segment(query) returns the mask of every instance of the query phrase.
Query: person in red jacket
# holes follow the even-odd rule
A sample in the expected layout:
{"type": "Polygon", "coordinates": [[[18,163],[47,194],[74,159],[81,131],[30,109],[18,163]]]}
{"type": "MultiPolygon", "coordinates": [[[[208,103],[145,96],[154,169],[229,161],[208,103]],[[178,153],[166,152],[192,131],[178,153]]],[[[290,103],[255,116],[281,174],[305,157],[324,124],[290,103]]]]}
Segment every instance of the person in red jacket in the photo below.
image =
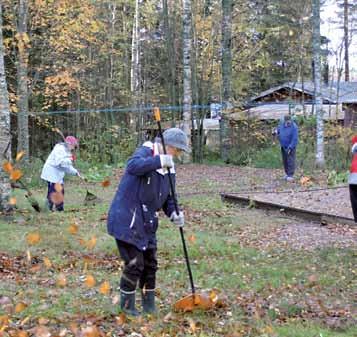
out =
{"type": "Polygon", "coordinates": [[[349,179],[348,179],[350,195],[351,204],[354,218],[354,221],[357,222],[357,136],[352,137],[352,150],[351,148],[352,156],[352,161],[350,169],[349,179]]]}

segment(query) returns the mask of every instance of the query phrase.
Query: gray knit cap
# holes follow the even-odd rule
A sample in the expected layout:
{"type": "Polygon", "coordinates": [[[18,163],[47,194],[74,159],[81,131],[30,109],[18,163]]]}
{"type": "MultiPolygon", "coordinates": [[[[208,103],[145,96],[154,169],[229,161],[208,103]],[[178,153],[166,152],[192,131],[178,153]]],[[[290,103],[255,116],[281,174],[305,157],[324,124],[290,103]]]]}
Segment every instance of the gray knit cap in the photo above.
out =
{"type": "Polygon", "coordinates": [[[184,151],[190,153],[191,151],[188,144],[188,139],[186,135],[181,129],[177,128],[171,128],[164,131],[163,135],[165,143],[165,145],[169,145],[184,151]]]}

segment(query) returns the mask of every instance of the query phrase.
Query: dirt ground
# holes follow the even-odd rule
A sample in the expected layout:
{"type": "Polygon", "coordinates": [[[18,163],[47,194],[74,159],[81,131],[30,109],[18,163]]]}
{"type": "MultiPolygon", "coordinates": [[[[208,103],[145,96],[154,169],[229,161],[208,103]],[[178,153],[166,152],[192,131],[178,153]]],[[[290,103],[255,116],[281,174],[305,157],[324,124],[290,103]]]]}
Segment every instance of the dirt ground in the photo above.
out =
{"type": "MultiPolygon", "coordinates": [[[[320,174],[315,177],[309,177],[309,187],[302,183],[300,179],[289,183],[282,179],[284,173],[280,170],[273,170],[228,166],[182,165],[177,170],[178,194],[184,196],[199,194],[226,193],[232,193],[259,200],[277,203],[288,206],[352,218],[352,212],[350,204],[348,187],[334,188],[327,186],[325,177],[320,174]]],[[[286,244],[296,249],[303,249],[312,250],[329,246],[344,247],[357,246],[357,226],[353,227],[331,224],[326,226],[297,219],[295,223],[290,222],[277,228],[267,235],[266,239],[261,241],[263,246],[278,242],[286,244]]]]}

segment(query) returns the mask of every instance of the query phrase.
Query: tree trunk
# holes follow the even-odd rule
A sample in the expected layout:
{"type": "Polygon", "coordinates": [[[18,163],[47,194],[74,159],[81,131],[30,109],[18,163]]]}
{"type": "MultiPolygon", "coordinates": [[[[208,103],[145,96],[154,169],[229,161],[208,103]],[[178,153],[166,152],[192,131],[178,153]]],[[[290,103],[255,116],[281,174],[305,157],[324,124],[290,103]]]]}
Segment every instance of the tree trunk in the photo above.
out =
{"type": "MultiPolygon", "coordinates": [[[[192,29],[191,6],[191,0],[183,0],[183,130],[187,135],[189,140],[191,139],[190,124],[191,117],[192,113],[192,92],[191,83],[192,79],[191,66],[192,35],[192,29]]],[[[190,159],[186,156],[185,160],[187,161],[190,159]]]]}
{"type": "MultiPolygon", "coordinates": [[[[10,160],[11,150],[10,122],[10,111],[7,87],[5,72],[4,57],[4,50],[2,30],[2,7],[0,3],[0,147],[1,163],[4,159],[6,160],[10,160]]],[[[8,202],[11,191],[9,180],[7,174],[3,170],[1,165],[0,172],[0,212],[6,211],[10,209],[8,202]]]]}
{"type": "Polygon", "coordinates": [[[349,25],[348,11],[349,5],[348,0],[344,0],[344,49],[345,55],[344,59],[345,63],[345,81],[348,82],[349,82],[349,30],[348,23],[349,25]]]}
{"type": "MultiPolygon", "coordinates": [[[[170,103],[172,106],[176,106],[176,99],[175,76],[175,50],[173,34],[172,35],[173,30],[170,26],[168,6],[168,0],[163,0],[163,18],[165,38],[165,45],[167,53],[167,66],[165,70],[167,79],[166,83],[167,89],[169,96],[170,103]]],[[[175,127],[175,109],[172,109],[172,118],[171,125],[175,127]]]]}
{"type": "MultiPolygon", "coordinates": [[[[140,109],[141,105],[141,89],[140,87],[141,75],[140,46],[139,34],[140,28],[140,24],[139,20],[140,10],[139,11],[140,4],[139,0],[135,0],[135,11],[133,28],[132,41],[132,50],[131,73],[131,90],[133,101],[134,106],[140,109]]],[[[141,136],[140,136],[142,124],[142,114],[141,109],[137,115],[136,123],[137,139],[138,146],[141,141],[141,136]]],[[[133,116],[129,119],[131,120],[130,124],[133,125],[134,121],[133,116]]]]}
{"type": "MultiPolygon", "coordinates": [[[[223,105],[225,110],[230,107],[231,93],[232,62],[231,50],[232,22],[232,0],[222,0],[222,85],[223,95],[222,99],[223,105]]],[[[228,148],[229,144],[228,135],[228,129],[227,120],[226,116],[222,112],[222,116],[220,122],[220,151],[222,160],[227,161],[228,159],[228,148]]]]}
{"type": "Polygon", "coordinates": [[[314,76],[315,98],[316,123],[316,155],[315,162],[317,167],[322,168],[325,166],[324,149],[324,128],[322,100],[321,87],[321,51],[320,20],[320,0],[313,0],[312,6],[313,14],[313,35],[312,40],[313,46],[314,76]]]}
{"type": "Polygon", "coordinates": [[[18,22],[17,26],[18,46],[17,74],[17,83],[18,105],[18,114],[17,118],[18,126],[17,125],[18,134],[17,152],[24,151],[25,155],[24,160],[27,160],[29,156],[29,141],[28,118],[28,46],[27,22],[28,12],[28,5],[27,0],[20,0],[18,6],[18,22]]]}

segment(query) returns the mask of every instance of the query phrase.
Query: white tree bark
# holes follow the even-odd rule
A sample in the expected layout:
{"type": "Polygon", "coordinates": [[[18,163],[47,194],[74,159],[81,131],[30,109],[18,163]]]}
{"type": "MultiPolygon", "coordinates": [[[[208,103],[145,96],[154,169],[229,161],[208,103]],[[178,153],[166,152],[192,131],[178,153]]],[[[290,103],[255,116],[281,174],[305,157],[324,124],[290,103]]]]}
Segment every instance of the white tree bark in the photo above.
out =
{"type": "Polygon", "coordinates": [[[192,29],[191,6],[191,0],[183,0],[183,130],[187,135],[189,140],[191,140],[190,124],[192,112],[192,78],[191,63],[192,41],[192,29]]]}
{"type": "MultiPolygon", "coordinates": [[[[11,142],[10,131],[10,113],[9,102],[6,79],[5,73],[4,56],[4,50],[2,30],[2,7],[0,3],[0,155],[1,161],[10,159],[11,142]]],[[[0,210],[1,212],[5,211],[9,209],[8,200],[10,195],[11,189],[7,174],[3,170],[1,165],[0,172],[0,210]]]]}
{"type": "Polygon", "coordinates": [[[321,88],[321,46],[320,23],[320,0],[313,0],[312,6],[313,14],[313,35],[312,39],[313,47],[314,75],[315,97],[316,125],[316,153],[315,162],[317,167],[322,168],[325,166],[324,149],[324,128],[322,99],[321,88]]]}
{"type": "MultiPolygon", "coordinates": [[[[222,101],[226,111],[230,107],[231,93],[232,65],[231,47],[232,25],[232,0],[222,0],[222,20],[221,24],[222,34],[222,60],[221,64],[222,72],[222,84],[223,94],[222,101]]],[[[221,157],[224,161],[228,160],[228,150],[229,145],[228,128],[227,122],[223,113],[220,122],[220,149],[221,157]]]]}
{"type": "Polygon", "coordinates": [[[18,21],[17,25],[18,47],[18,59],[16,64],[17,68],[17,83],[18,105],[18,114],[17,118],[18,124],[17,128],[18,130],[18,135],[17,152],[25,151],[24,160],[27,160],[29,156],[29,140],[28,117],[28,45],[27,25],[28,9],[28,5],[27,0],[20,0],[18,6],[18,21]]]}

